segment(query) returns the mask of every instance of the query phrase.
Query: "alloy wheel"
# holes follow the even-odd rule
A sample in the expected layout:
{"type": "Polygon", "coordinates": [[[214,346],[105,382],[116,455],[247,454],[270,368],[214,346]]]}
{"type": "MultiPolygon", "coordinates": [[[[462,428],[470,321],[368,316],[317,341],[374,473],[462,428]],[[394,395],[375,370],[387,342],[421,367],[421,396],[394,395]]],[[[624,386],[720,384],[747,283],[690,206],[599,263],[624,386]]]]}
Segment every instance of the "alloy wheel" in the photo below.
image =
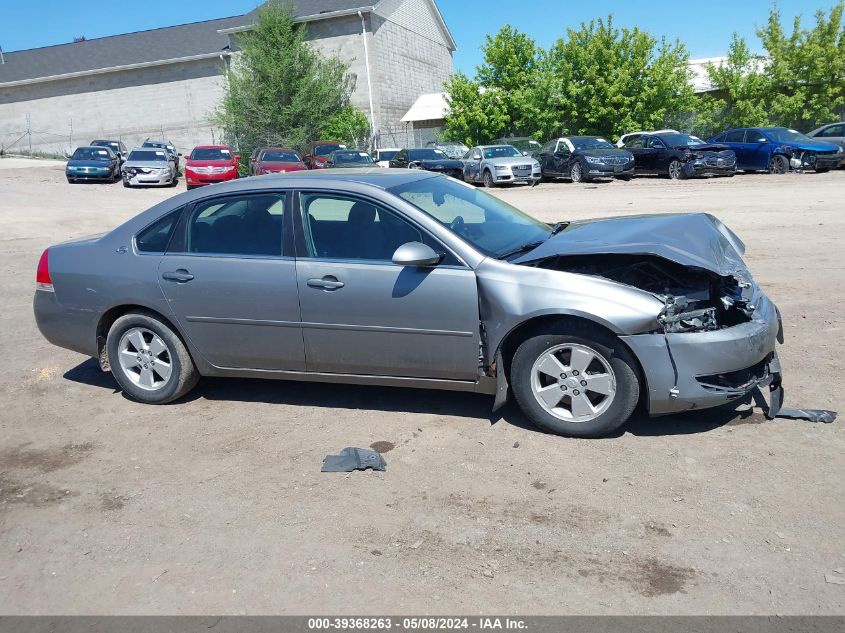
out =
{"type": "Polygon", "coordinates": [[[126,378],[142,389],[148,391],[156,391],[163,388],[168,382],[172,374],[173,358],[170,350],[162,338],[149,329],[139,327],[135,327],[126,331],[121,338],[118,345],[118,349],[120,368],[126,378]]]}
{"type": "Polygon", "coordinates": [[[676,160],[672,160],[669,164],[668,168],[668,172],[670,179],[676,180],[681,178],[682,172],[682,164],[676,160]]]}
{"type": "Polygon", "coordinates": [[[531,370],[531,386],[533,394],[539,404],[550,414],[564,421],[581,423],[592,421],[601,415],[612,405],[616,392],[616,379],[610,364],[599,352],[585,345],[572,343],[555,346],[547,350],[536,359],[531,370]]]}
{"type": "Polygon", "coordinates": [[[788,172],[789,166],[788,160],[784,156],[776,155],[771,158],[769,166],[769,172],[773,174],[784,174],[788,172]]]}
{"type": "Polygon", "coordinates": [[[572,166],[570,175],[572,182],[576,183],[581,182],[583,177],[582,168],[580,163],[576,163],[572,166]]]}

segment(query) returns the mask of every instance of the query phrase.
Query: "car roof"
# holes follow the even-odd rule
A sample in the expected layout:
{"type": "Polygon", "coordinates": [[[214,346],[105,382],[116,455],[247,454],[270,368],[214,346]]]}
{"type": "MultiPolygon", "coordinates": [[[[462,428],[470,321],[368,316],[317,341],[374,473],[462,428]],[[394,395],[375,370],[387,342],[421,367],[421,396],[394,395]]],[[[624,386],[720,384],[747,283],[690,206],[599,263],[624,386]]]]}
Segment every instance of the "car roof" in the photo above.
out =
{"type": "Polygon", "coordinates": [[[377,167],[313,170],[294,172],[287,174],[272,174],[259,177],[238,179],[219,185],[214,185],[217,191],[229,191],[274,189],[280,186],[301,187],[319,186],[321,188],[329,188],[347,183],[359,183],[385,189],[421,180],[440,177],[438,174],[424,170],[386,169],[377,167]]]}
{"type": "Polygon", "coordinates": [[[194,147],[194,149],[225,149],[230,150],[232,149],[228,146],[224,145],[199,145],[194,147]]]}
{"type": "Polygon", "coordinates": [[[255,151],[262,152],[272,151],[285,152],[292,152],[299,153],[296,149],[291,148],[279,147],[264,147],[266,148],[261,148],[255,151]]]}
{"type": "Polygon", "coordinates": [[[89,149],[102,150],[107,149],[105,150],[109,150],[112,148],[102,146],[86,145],[85,146],[81,146],[77,147],[75,151],[81,149],[89,149]]]}
{"type": "Polygon", "coordinates": [[[381,148],[377,148],[373,151],[401,151],[402,149],[403,148],[393,147],[383,147],[381,148]]]}

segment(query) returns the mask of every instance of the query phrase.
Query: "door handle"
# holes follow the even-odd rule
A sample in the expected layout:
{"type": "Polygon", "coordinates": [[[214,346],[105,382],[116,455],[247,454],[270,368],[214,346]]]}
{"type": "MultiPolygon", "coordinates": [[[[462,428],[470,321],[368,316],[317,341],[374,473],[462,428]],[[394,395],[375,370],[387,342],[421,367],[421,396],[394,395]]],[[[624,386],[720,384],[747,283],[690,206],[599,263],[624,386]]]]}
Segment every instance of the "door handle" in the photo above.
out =
{"type": "Polygon", "coordinates": [[[194,279],[194,276],[184,269],[178,269],[178,270],[169,272],[165,272],[162,274],[162,278],[169,281],[174,281],[180,283],[185,283],[194,279]]]}
{"type": "Polygon", "coordinates": [[[307,285],[312,288],[321,289],[331,291],[339,289],[345,286],[344,282],[339,281],[333,276],[329,275],[322,278],[312,278],[307,281],[307,285]]]}

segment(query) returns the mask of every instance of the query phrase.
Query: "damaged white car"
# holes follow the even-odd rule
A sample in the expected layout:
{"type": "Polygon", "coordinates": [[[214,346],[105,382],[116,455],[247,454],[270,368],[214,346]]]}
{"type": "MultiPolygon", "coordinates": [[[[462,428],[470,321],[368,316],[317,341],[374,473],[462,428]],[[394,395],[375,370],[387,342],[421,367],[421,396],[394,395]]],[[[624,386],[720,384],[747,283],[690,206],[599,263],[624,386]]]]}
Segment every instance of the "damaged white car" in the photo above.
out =
{"type": "MultiPolygon", "coordinates": [[[[585,437],[608,434],[622,425],[640,403],[652,416],[717,406],[770,386],[769,415],[784,414],[776,345],[782,334],[779,311],[757,286],[742,259],[743,242],[717,219],[707,214],[638,216],[548,225],[463,182],[420,170],[349,169],[303,172],[234,181],[172,197],[103,236],[50,247],[38,265],[35,314],[40,331],[55,344],[98,358],[128,396],[149,404],[163,404],[183,396],[204,376],[230,376],[471,391],[496,395],[496,408],[505,402],[511,389],[527,418],[550,432],[585,437]]],[[[821,421],[831,421],[833,413],[809,411],[821,421]]]]}

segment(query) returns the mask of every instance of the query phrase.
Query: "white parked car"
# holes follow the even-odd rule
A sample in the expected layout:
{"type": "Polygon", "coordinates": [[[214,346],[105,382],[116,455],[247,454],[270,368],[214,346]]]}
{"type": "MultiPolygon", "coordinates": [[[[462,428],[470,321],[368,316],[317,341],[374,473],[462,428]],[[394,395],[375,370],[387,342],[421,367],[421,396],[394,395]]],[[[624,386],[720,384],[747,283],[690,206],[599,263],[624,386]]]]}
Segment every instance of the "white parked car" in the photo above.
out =
{"type": "Polygon", "coordinates": [[[401,151],[401,148],[380,148],[374,150],[371,155],[374,161],[381,167],[387,168],[390,166],[388,162],[395,157],[397,153],[401,151]]]}
{"type": "Polygon", "coordinates": [[[663,130],[646,131],[642,131],[624,134],[620,137],[616,144],[617,147],[621,148],[625,147],[626,143],[631,141],[640,136],[650,134],[679,134],[679,131],[672,129],[661,129],[663,130]]]}

